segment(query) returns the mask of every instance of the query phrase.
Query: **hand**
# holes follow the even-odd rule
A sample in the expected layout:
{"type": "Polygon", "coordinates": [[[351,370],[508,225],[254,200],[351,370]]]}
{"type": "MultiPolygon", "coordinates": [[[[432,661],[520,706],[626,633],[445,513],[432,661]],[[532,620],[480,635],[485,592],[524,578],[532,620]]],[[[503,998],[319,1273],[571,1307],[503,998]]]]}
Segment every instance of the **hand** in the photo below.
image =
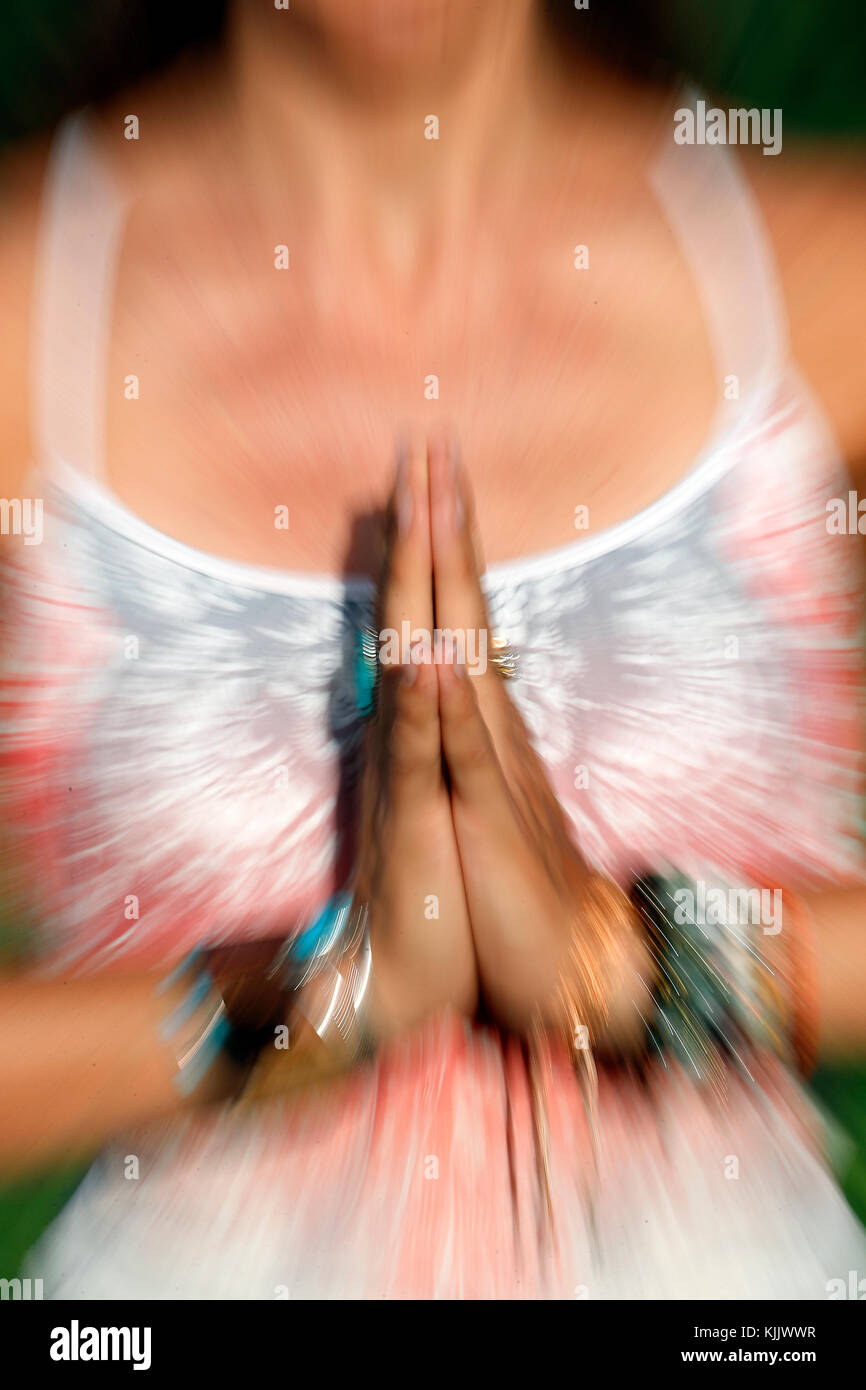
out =
{"type": "MultiPolygon", "coordinates": [[[[431,664],[381,667],[377,709],[368,729],[360,807],[355,893],[368,906],[372,964],[365,1024],[377,1042],[416,1026],[434,1012],[448,1007],[472,1017],[479,1001],[477,969],[442,757],[436,671],[431,664]]],[[[427,445],[414,442],[401,462],[388,511],[385,566],[375,617],[378,628],[401,632],[401,623],[433,634],[433,605],[427,445]]],[[[287,1051],[266,1048],[244,1093],[250,1104],[341,1073],[348,1058],[330,1055],[297,1009],[292,1012],[292,1047],[287,1051]]]]}
{"type": "MultiPolygon", "coordinates": [[[[442,764],[436,671],[432,664],[382,665],[377,711],[370,728],[361,807],[357,892],[369,905],[372,958],[371,1030],[383,1038],[414,1025],[431,1013],[446,1006],[472,1016],[478,999],[477,969],[447,787],[442,764]]],[[[386,562],[377,617],[379,628],[401,632],[403,624],[433,635],[432,565],[427,446],[415,441],[400,464],[389,511],[386,562]]]]}
{"type": "MultiPolygon", "coordinates": [[[[451,781],[452,812],[483,995],[493,1014],[507,1026],[523,1031],[536,1019],[556,1022],[558,983],[577,928],[587,972],[604,982],[606,997],[599,1017],[584,1020],[594,1035],[603,1027],[620,1046],[639,1034],[639,1018],[631,1003],[640,990],[635,973],[644,967],[643,951],[636,936],[613,950],[594,936],[585,909],[591,878],[501,675],[490,663],[482,674],[469,674],[464,667],[444,664],[438,668],[440,724],[443,750],[451,781]]],[[[468,482],[453,450],[440,445],[430,453],[430,502],[436,625],[463,634],[487,632],[488,622],[473,538],[474,509],[468,482]]],[[[590,1012],[591,989],[582,995],[590,1012]]],[[[584,983],[576,981],[578,997],[584,983]]]]}

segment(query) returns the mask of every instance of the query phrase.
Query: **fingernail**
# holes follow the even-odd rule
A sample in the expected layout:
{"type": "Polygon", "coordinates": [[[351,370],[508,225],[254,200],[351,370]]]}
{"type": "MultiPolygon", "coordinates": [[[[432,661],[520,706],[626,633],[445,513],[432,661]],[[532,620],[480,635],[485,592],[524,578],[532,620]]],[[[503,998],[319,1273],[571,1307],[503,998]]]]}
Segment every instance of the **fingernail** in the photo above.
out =
{"type": "Polygon", "coordinates": [[[402,683],[408,686],[414,684],[417,679],[418,673],[418,667],[411,663],[403,666],[402,671],[402,683]]]}
{"type": "Polygon", "coordinates": [[[467,670],[465,664],[461,662],[456,662],[454,665],[454,670],[456,677],[460,680],[465,680],[467,675],[467,670]]]}
{"type": "Polygon", "coordinates": [[[398,446],[398,458],[396,476],[397,521],[399,533],[404,537],[408,532],[411,524],[413,505],[408,473],[408,450],[405,441],[401,440],[398,446]]]}

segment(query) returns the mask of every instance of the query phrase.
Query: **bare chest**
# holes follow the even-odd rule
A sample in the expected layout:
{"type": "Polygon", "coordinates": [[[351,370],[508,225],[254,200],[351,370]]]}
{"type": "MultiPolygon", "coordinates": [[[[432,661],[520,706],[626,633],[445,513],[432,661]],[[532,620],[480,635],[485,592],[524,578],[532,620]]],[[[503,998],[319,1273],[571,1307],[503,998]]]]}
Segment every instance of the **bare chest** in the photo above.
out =
{"type": "Polygon", "coordinates": [[[146,522],[190,545],[230,558],[296,570],[328,572],[376,571],[376,521],[392,477],[398,434],[408,426],[456,433],[475,489],[486,561],[553,548],[622,520],[657,498],[681,477],[704,442],[722,386],[716,379],[695,289],[674,252],[619,243],[578,271],[565,244],[560,269],[546,254],[504,257],[500,267],[466,266],[449,293],[402,299],[376,296],[336,268],[330,294],[311,297],[295,265],[282,278],[269,263],[236,278],[186,275],[175,267],[122,279],[108,368],[107,477],[113,491],[146,522]]]}

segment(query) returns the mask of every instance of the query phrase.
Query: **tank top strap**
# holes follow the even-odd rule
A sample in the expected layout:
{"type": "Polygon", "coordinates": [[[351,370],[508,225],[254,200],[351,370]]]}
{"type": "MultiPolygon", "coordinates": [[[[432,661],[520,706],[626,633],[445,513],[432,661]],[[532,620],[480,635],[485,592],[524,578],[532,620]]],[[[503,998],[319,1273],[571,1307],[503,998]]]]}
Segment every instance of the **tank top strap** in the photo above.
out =
{"type": "MultiPolygon", "coordinates": [[[[676,144],[672,109],[670,133],[662,142],[650,171],[650,182],[692,271],[701,298],[721,379],[736,377],[741,398],[772,388],[788,361],[788,328],[775,264],[760,214],[734,151],[726,145],[676,144]]],[[[682,93],[681,107],[694,106],[700,95],[690,87],[682,93]]]]}
{"type": "Polygon", "coordinates": [[[62,463],[90,477],[101,478],[104,469],[106,373],[116,267],[128,200],[97,151],[86,109],[66,118],[55,136],[47,170],[37,257],[32,347],[31,421],[38,465],[51,469],[62,463]]]}

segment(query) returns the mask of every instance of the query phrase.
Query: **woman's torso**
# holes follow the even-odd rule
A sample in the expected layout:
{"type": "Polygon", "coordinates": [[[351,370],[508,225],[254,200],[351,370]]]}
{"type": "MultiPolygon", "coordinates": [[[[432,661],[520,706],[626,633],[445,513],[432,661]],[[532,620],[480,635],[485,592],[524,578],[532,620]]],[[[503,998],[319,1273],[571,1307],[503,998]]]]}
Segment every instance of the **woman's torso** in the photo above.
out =
{"type": "MultiPolygon", "coordinates": [[[[50,964],[110,967],[167,961],[196,941],[272,935],[295,922],[331,887],[337,870],[339,806],[356,773],[360,732],[350,680],[352,631],[371,614],[372,582],[304,573],[309,550],[279,568],[271,544],[222,559],[168,537],[129,510],[106,485],[125,470],[95,473],[104,412],[111,272],[125,213],[77,123],[61,146],[37,331],[44,365],[38,415],[46,509],[45,540],[12,556],[5,624],[14,664],[4,691],[7,801],[18,814],[50,964]]],[[[651,176],[706,311],[721,386],[718,418],[695,462],[643,495],[636,461],[622,488],[638,501],[605,527],[594,515],[578,447],[564,452],[555,485],[501,498],[500,514],[534,511],[529,535],[548,525],[557,548],[491,566],[485,578],[493,622],[521,651],[521,674],[512,691],[587,856],[620,877],[642,860],[671,859],[686,869],[706,862],[774,885],[859,872],[858,580],[824,526],[825,502],[845,485],[831,440],[787,357],[771,269],[746,195],[724,151],[687,151],[680,167],[668,147],[651,176]],[[589,504],[590,531],[574,531],[574,507],[589,504]],[[549,513],[568,506],[562,537],[549,513]]],[[[419,1134],[428,1122],[449,1150],[465,1131],[470,1092],[486,1114],[478,1150],[500,1165],[508,1138],[499,1121],[515,1059],[498,1059],[490,1039],[461,1040],[446,1028],[444,1046],[409,1044],[353,1089],[346,1108],[301,1133],[330,1135],[324,1170],[339,1189],[350,1167],[368,1193],[367,1211],[430,1154],[419,1134]],[[434,1076],[441,1103],[419,1111],[418,1087],[434,1076]]],[[[170,1137],[150,1187],[170,1211],[173,1191],[187,1190],[208,1143],[170,1137]]],[[[297,1111],[293,1122],[269,1118],[252,1146],[286,1175],[302,1173],[297,1111]]],[[[531,1212],[528,1112],[512,1075],[521,1202],[531,1212]]],[[[455,1179],[448,1209],[418,1217],[434,1244],[453,1237],[468,1196],[455,1179]]],[[[257,496],[322,515],[314,468],[305,488],[283,498],[256,483],[257,496]]],[[[223,517],[231,491],[209,496],[205,474],[187,473],[178,486],[223,517]]],[[[403,1235],[394,1289],[419,1286],[419,1254],[403,1235]]],[[[573,1099],[563,1099],[562,1152],[581,1149],[573,1099]]],[[[500,384],[509,358],[520,382],[522,345],[513,341],[493,357],[500,384]]],[[[612,434],[630,401],[621,376],[609,402],[612,434]]],[[[485,1280],[472,1249],[457,1278],[476,1291],[485,1280]]],[[[262,1169],[246,1156],[244,1193],[260,1190],[262,1169]]],[[[484,397],[483,352],[475,343],[473,392],[484,397]]],[[[649,1143],[648,1114],[636,1099],[640,1144],[649,1143]]],[[[279,370],[263,395],[280,412],[279,370]]],[[[502,525],[496,539],[506,552],[520,531],[502,525]]],[[[305,409],[313,420],[328,413],[314,391],[305,409]]],[[[623,494],[600,491],[602,519],[623,494]]],[[[304,1239],[313,1239],[318,1218],[305,1206],[304,1239]]],[[[340,549],[340,528],[332,525],[325,554],[340,549]]],[[[493,485],[481,510],[498,515],[493,485]]],[[[232,538],[221,522],[199,534],[232,538]]],[[[491,1232],[503,1215],[491,1194],[491,1232]]],[[[683,437],[702,432],[691,413],[683,437]]]]}

